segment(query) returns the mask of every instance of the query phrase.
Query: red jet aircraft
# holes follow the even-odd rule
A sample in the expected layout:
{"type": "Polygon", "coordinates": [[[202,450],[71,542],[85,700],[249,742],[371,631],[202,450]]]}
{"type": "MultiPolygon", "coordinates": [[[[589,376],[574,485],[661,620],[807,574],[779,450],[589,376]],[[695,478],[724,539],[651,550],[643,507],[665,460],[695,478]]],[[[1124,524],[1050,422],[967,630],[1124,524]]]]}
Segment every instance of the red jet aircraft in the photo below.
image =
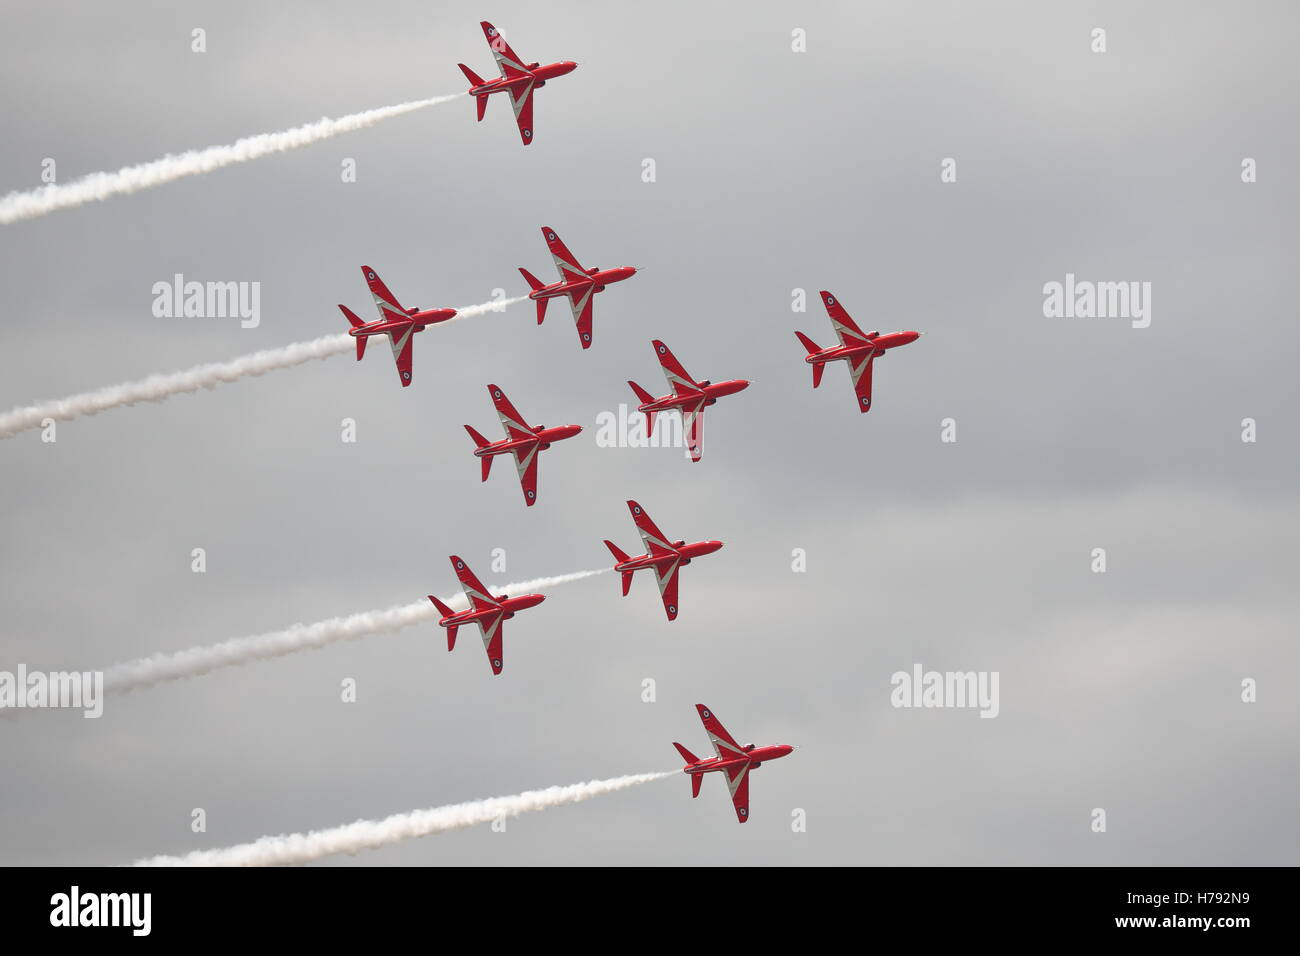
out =
{"type": "Polygon", "coordinates": [[[690,563],[692,559],[715,552],[723,547],[723,542],[715,540],[687,543],[681,540],[670,543],[637,502],[628,499],[627,504],[647,551],[645,555],[630,557],[609,540],[603,541],[617,561],[613,569],[621,573],[623,596],[628,595],[635,570],[650,568],[654,571],[668,620],[675,620],[678,614],[678,574],[680,568],[690,563]]]}
{"type": "Polygon", "coordinates": [[[501,73],[500,79],[485,81],[463,64],[457,64],[472,85],[468,92],[476,99],[478,121],[483,121],[489,97],[497,92],[508,92],[523,143],[527,145],[533,141],[533,91],[546,85],[546,81],[572,72],[578,65],[573,61],[563,61],[545,65],[534,62],[526,65],[514,52],[492,24],[484,20],[480,24],[501,73]]]}
{"type": "Polygon", "coordinates": [[[537,472],[539,453],[551,447],[552,442],[570,438],[583,431],[579,425],[568,425],[549,428],[528,425],[499,387],[491,384],[487,386],[507,436],[503,441],[490,442],[469,425],[463,426],[477,445],[474,455],[482,460],[482,482],[488,479],[494,455],[513,454],[527,506],[532,506],[537,500],[537,472]]]}
{"type": "Polygon", "coordinates": [[[469,623],[477,624],[480,628],[493,675],[499,675],[503,670],[502,622],[513,617],[515,612],[537,606],[546,599],[542,594],[529,594],[510,597],[504,594],[492,596],[461,558],[453,555],[450,560],[470,605],[467,610],[456,612],[433,595],[427,596],[442,615],[439,624],[447,630],[448,652],[454,649],[458,628],[469,623]]]}
{"type": "Polygon", "coordinates": [[[592,311],[594,294],[604,291],[607,285],[627,279],[636,274],[635,267],[625,266],[602,270],[596,268],[584,269],[552,229],[543,225],[542,230],[560,277],[560,281],[547,286],[523,268],[518,269],[533,291],[528,296],[537,302],[537,324],[543,324],[548,299],[564,296],[568,297],[583,350],[592,345],[592,311]]]}
{"type": "Polygon", "coordinates": [[[662,341],[655,340],[651,343],[673,394],[655,399],[634,381],[627,382],[641,403],[638,408],[646,417],[647,436],[653,432],[656,412],[679,409],[692,461],[699,461],[702,455],[702,414],[705,407],[716,403],[718,398],[742,391],[751,383],[745,380],[732,380],[714,384],[708,380],[695,382],[662,341]]]}
{"type": "Polygon", "coordinates": [[[871,409],[872,367],[874,359],[884,355],[887,350],[915,342],[922,333],[914,331],[904,331],[882,335],[875,330],[864,334],[831,293],[823,290],[820,294],[840,342],[839,346],[821,348],[801,332],[794,332],[807,351],[806,362],[812,365],[813,387],[818,388],[826,362],[844,360],[848,362],[857,397],[860,412],[865,413],[871,409]]]}
{"type": "Polygon", "coordinates": [[[795,748],[789,745],[773,745],[759,748],[752,744],[740,746],[705,705],[697,704],[697,710],[715,751],[715,757],[701,760],[679,743],[674,742],[675,747],[687,764],[682,771],[691,776],[692,798],[698,797],[704,774],[717,771],[724,772],[739,822],[745,823],[749,816],[748,780],[750,771],[757,769],[765,762],[787,756],[795,748]]]}
{"type": "Polygon", "coordinates": [[[422,312],[415,308],[404,309],[371,267],[361,266],[362,270],[381,318],[372,323],[365,323],[343,304],[338,306],[352,326],[349,333],[356,341],[357,361],[361,360],[365,352],[368,337],[375,335],[388,335],[403,388],[409,386],[412,379],[412,337],[415,332],[423,331],[427,326],[449,320],[457,314],[456,309],[435,309],[422,312]]]}

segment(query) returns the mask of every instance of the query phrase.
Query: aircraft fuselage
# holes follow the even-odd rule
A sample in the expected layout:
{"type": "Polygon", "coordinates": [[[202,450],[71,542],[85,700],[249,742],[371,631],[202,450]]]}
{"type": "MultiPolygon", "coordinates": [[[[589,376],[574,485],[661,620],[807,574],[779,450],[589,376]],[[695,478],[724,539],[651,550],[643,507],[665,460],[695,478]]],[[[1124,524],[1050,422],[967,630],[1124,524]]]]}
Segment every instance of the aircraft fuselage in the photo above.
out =
{"type": "Polygon", "coordinates": [[[512,618],[515,612],[537,606],[545,600],[545,596],[540,594],[528,594],[512,597],[501,595],[495,596],[499,606],[494,608],[470,608],[441,619],[439,623],[444,628],[457,627],[481,621],[489,621],[503,613],[506,619],[512,618]]]}
{"type": "Polygon", "coordinates": [[[678,408],[694,408],[703,396],[706,405],[713,405],[719,398],[741,392],[751,384],[746,380],[731,380],[717,383],[701,382],[699,391],[663,396],[637,407],[640,412],[654,412],[678,408]]]}
{"type": "Polygon", "coordinates": [[[589,270],[585,278],[568,280],[547,285],[530,293],[529,298],[535,300],[546,299],[583,293],[590,289],[600,292],[609,284],[624,281],[637,273],[636,267],[624,266],[602,270],[596,269],[589,270]]]}
{"type": "Polygon", "coordinates": [[[743,757],[718,757],[701,760],[683,767],[683,772],[692,775],[704,774],[710,772],[723,771],[750,763],[755,770],[762,762],[778,759],[787,755],[793,751],[793,746],[779,744],[755,748],[746,752],[743,757]]]}
{"type": "Polygon", "coordinates": [[[498,441],[475,450],[474,455],[481,458],[494,456],[528,449],[537,446],[545,450],[552,443],[573,437],[582,431],[582,427],[577,425],[567,425],[548,428],[538,427],[532,436],[498,441]]]}
{"type": "Polygon", "coordinates": [[[613,570],[620,572],[632,571],[664,565],[670,565],[679,559],[683,565],[688,564],[692,559],[713,553],[723,547],[723,542],[715,540],[690,543],[677,542],[672,545],[672,549],[668,554],[660,555],[647,554],[630,558],[617,564],[613,570]]]}
{"type": "Polygon", "coordinates": [[[809,364],[821,364],[832,361],[845,360],[855,361],[872,355],[879,356],[891,349],[909,344],[919,339],[920,333],[915,331],[903,331],[884,335],[874,335],[867,344],[848,346],[844,345],[829,347],[805,356],[805,362],[809,364]]]}
{"type": "Polygon", "coordinates": [[[497,78],[471,88],[470,94],[476,96],[486,96],[499,92],[525,87],[530,83],[535,83],[539,89],[547,81],[570,73],[577,67],[577,63],[572,61],[560,61],[545,65],[531,64],[526,71],[517,76],[497,78]]]}

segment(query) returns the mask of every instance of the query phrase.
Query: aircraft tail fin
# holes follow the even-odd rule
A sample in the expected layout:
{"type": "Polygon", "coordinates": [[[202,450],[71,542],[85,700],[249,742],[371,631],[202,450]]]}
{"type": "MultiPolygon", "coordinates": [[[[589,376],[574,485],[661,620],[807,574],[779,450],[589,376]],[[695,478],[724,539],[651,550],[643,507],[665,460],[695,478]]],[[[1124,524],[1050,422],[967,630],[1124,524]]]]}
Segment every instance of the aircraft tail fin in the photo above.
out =
{"type": "MultiPolygon", "coordinates": [[[[520,267],[519,271],[530,287],[532,291],[536,292],[544,288],[544,284],[524,268],[520,267]]],[[[536,300],[537,324],[539,325],[543,323],[545,317],[548,299],[542,298],[536,300]]]]}
{"type": "Polygon", "coordinates": [[[653,398],[648,391],[634,382],[629,380],[627,383],[634,392],[641,403],[646,404],[653,402],[653,398]]]}
{"type": "Polygon", "coordinates": [[[609,540],[605,540],[604,543],[616,560],[621,563],[628,560],[629,556],[609,540]]]}
{"type": "MultiPolygon", "coordinates": [[[[352,328],[361,328],[365,323],[349,309],[340,303],[338,306],[349,322],[352,328]]],[[[366,345],[368,339],[364,335],[356,338],[356,345],[357,359],[361,360],[364,356],[366,345]]]]}
{"type": "Polygon", "coordinates": [[[674,746],[682,757],[688,764],[693,764],[698,762],[699,758],[692,753],[680,743],[674,742],[674,746]]]}
{"type": "MultiPolygon", "coordinates": [[[[477,449],[481,449],[488,446],[490,443],[483,435],[469,425],[463,426],[471,438],[475,443],[477,449]]],[[[481,481],[487,481],[490,473],[493,457],[491,456],[484,456],[480,458],[481,464],[481,481]]]]}
{"type": "Polygon", "coordinates": [[[428,598],[442,615],[446,617],[450,616],[455,613],[451,608],[434,595],[428,595],[428,598]]]}
{"type": "MultiPolygon", "coordinates": [[[[795,334],[803,345],[809,355],[814,355],[822,351],[820,347],[807,336],[801,332],[796,331],[795,334]]],[[[823,363],[812,364],[813,387],[817,388],[820,384],[825,367],[823,363]]]]}
{"type": "Polygon", "coordinates": [[[479,76],[467,66],[463,63],[457,65],[460,69],[472,86],[480,86],[484,83],[483,79],[479,76]]]}
{"type": "Polygon", "coordinates": [[[806,335],[802,332],[796,331],[796,335],[805,348],[808,354],[815,354],[821,351],[821,348],[806,335]]]}

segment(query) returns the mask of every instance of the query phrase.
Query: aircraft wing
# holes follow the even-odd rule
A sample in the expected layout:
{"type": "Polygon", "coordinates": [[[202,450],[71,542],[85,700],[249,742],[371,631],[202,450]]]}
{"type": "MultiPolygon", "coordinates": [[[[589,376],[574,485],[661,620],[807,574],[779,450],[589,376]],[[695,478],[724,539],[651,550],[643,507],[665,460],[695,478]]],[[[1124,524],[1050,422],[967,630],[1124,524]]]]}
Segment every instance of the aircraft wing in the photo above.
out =
{"type": "Polygon", "coordinates": [[[571,293],[569,299],[581,345],[584,350],[592,345],[594,291],[588,287],[579,294],[571,293]]]}
{"type": "Polygon", "coordinates": [[[656,557],[676,553],[670,546],[668,540],[653,522],[638,503],[633,500],[628,500],[627,504],[648,553],[656,557]]]}
{"type": "Polygon", "coordinates": [[[477,621],[481,631],[485,649],[493,674],[498,675],[503,671],[503,624],[504,612],[492,615],[490,619],[477,621]]]}
{"type": "Polygon", "coordinates": [[[665,567],[658,564],[654,565],[654,569],[666,613],[669,620],[675,620],[678,614],[678,579],[680,568],[680,559],[675,559],[665,567]]]}
{"type": "Polygon", "coordinates": [[[702,398],[698,403],[692,406],[683,408],[681,413],[684,433],[692,461],[699,461],[702,455],[702,445],[703,413],[706,404],[702,398]]]}
{"type": "Polygon", "coordinates": [[[487,589],[459,556],[452,555],[450,560],[468,600],[475,609],[496,608],[500,606],[487,589]]]}
{"type": "Polygon", "coordinates": [[[562,241],[554,230],[549,227],[543,226],[542,231],[562,281],[587,278],[588,274],[562,241]]]}
{"type": "Polygon", "coordinates": [[[480,25],[503,78],[510,79],[521,76],[527,73],[522,61],[515,53],[496,28],[490,23],[486,21],[481,21],[480,25]]]}
{"type": "Polygon", "coordinates": [[[850,358],[849,364],[860,412],[865,413],[869,411],[871,406],[872,382],[872,371],[875,354],[873,354],[864,359],[856,362],[850,358]]]}
{"type": "Polygon", "coordinates": [[[409,325],[399,333],[393,332],[388,333],[392,350],[400,380],[403,387],[410,386],[412,379],[413,349],[413,327],[409,325]]]}
{"type": "Polygon", "coordinates": [[[749,789],[748,785],[751,765],[747,763],[736,767],[728,768],[725,772],[732,800],[739,822],[744,823],[748,820],[749,789]]]}
{"type": "Polygon", "coordinates": [[[390,321],[395,318],[405,319],[409,316],[396,298],[372,268],[368,266],[361,266],[362,270],[380,317],[383,321],[390,321]]]}
{"type": "Polygon", "coordinates": [[[511,104],[514,111],[517,125],[524,145],[528,145],[533,140],[533,96],[536,84],[531,80],[526,83],[510,89],[511,104]]]}
{"type": "Polygon", "coordinates": [[[512,440],[534,436],[533,431],[499,387],[489,384],[488,389],[503,427],[508,438],[512,440]]]}
{"type": "Polygon", "coordinates": [[[825,307],[830,318],[841,345],[854,346],[867,344],[870,340],[855,323],[832,293],[823,290],[820,292],[825,307]]]}
{"type": "Polygon", "coordinates": [[[539,456],[539,447],[534,444],[525,451],[518,449],[514,451],[514,457],[527,507],[532,505],[537,501],[537,475],[539,456]]]}
{"type": "Polygon", "coordinates": [[[729,759],[744,756],[745,752],[742,746],[738,744],[707,706],[702,704],[697,704],[697,710],[717,757],[729,759]]]}
{"type": "Polygon", "coordinates": [[[698,393],[700,389],[698,384],[691,377],[673,354],[662,341],[654,340],[652,343],[664,374],[668,385],[675,395],[698,393]]]}

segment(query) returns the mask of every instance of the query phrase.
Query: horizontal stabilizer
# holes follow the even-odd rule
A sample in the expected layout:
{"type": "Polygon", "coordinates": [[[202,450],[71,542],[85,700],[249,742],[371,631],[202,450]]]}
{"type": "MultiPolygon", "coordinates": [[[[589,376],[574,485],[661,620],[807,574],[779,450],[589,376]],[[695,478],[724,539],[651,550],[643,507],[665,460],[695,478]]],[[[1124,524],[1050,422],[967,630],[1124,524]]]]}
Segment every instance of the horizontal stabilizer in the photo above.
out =
{"type": "Polygon", "coordinates": [[[627,561],[629,556],[609,540],[605,540],[604,543],[619,564],[620,563],[627,561]]]}
{"type": "Polygon", "coordinates": [[[469,82],[475,87],[483,85],[485,81],[464,64],[457,64],[469,82]]]}
{"type": "Polygon", "coordinates": [[[697,763],[699,759],[680,743],[674,742],[674,746],[686,763],[691,764],[697,763]]]}
{"type": "Polygon", "coordinates": [[[652,403],[654,399],[649,392],[634,382],[629,380],[628,384],[635,394],[641,404],[647,404],[652,403]]]}

